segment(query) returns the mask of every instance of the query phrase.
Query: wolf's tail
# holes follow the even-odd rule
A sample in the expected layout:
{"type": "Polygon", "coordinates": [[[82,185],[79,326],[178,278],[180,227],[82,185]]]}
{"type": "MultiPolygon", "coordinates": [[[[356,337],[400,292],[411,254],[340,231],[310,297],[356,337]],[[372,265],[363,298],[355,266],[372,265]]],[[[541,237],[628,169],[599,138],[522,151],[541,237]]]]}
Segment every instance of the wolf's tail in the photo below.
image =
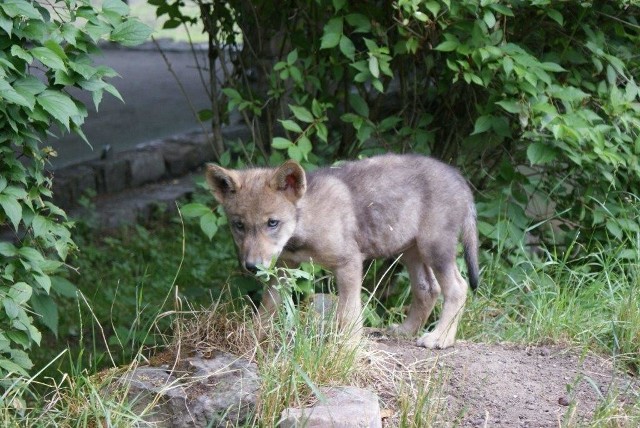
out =
{"type": "Polygon", "coordinates": [[[476,214],[476,210],[472,201],[462,227],[461,240],[463,247],[465,263],[467,267],[469,282],[472,290],[476,290],[479,282],[478,244],[478,236],[476,214]]]}

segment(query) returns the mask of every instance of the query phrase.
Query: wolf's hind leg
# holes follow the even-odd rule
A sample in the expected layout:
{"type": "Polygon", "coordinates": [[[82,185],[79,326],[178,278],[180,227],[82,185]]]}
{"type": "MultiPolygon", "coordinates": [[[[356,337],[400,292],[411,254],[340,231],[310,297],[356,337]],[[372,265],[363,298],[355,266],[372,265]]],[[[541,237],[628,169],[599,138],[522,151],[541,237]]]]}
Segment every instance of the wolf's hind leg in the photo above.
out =
{"type": "Polygon", "coordinates": [[[417,345],[433,349],[442,349],[452,346],[455,342],[457,327],[462,314],[467,294],[468,285],[463,279],[455,264],[455,260],[452,261],[439,269],[433,265],[432,268],[436,278],[441,287],[444,299],[441,317],[434,330],[424,335],[417,340],[417,345]]]}
{"type": "Polygon", "coordinates": [[[424,325],[432,311],[435,305],[440,292],[440,288],[431,270],[425,265],[416,248],[406,251],[401,260],[406,267],[410,276],[412,298],[408,314],[404,321],[399,325],[392,325],[388,330],[389,334],[399,336],[415,336],[424,325]]]}

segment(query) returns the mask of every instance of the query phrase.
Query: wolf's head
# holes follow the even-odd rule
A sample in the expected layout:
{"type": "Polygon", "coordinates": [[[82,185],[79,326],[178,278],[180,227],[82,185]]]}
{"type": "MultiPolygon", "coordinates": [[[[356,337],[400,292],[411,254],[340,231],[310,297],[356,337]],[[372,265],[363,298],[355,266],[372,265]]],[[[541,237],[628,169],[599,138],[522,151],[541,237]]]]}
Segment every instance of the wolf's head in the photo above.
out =
{"type": "Polygon", "coordinates": [[[295,231],[297,222],[297,204],[306,191],[306,175],[301,166],[294,161],[287,161],[277,169],[264,169],[228,170],[216,165],[208,164],[206,174],[206,180],[215,198],[223,207],[228,219],[237,248],[241,266],[254,273],[259,265],[269,266],[273,259],[277,258],[295,231]]]}

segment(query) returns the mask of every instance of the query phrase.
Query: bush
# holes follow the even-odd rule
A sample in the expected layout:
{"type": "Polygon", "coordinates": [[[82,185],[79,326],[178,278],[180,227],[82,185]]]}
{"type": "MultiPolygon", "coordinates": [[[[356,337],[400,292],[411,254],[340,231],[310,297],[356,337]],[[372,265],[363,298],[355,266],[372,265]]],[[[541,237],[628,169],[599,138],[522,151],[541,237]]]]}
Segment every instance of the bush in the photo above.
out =
{"type": "MultiPolygon", "coordinates": [[[[276,163],[288,156],[310,166],[330,163],[338,159],[386,151],[427,153],[461,166],[477,189],[480,229],[487,249],[510,249],[501,254],[513,254],[527,245],[549,244],[564,248],[578,236],[578,244],[590,247],[609,238],[618,242],[640,232],[637,219],[626,217],[626,205],[639,203],[632,195],[640,192],[640,108],[637,82],[638,8],[630,1],[579,2],[472,0],[415,0],[352,2],[341,0],[305,2],[242,1],[214,2],[196,0],[209,35],[210,71],[233,62],[236,74],[222,67],[225,78],[221,84],[212,78],[212,109],[200,116],[213,118],[214,129],[227,119],[230,111],[237,110],[253,130],[254,140],[246,147],[229,146],[219,159],[224,164],[237,157],[252,163],[276,163]]],[[[169,18],[165,26],[190,25],[196,18],[183,16],[180,0],[153,0],[159,15],[169,18]]]]}
{"type": "Polygon", "coordinates": [[[45,170],[46,161],[55,154],[51,148],[43,146],[44,138],[56,130],[63,132],[75,132],[82,136],[81,126],[88,111],[68,90],[72,87],[91,92],[96,109],[106,91],[119,98],[117,90],[104,79],[117,75],[111,68],[94,65],[92,55],[98,52],[98,41],[107,40],[125,45],[133,45],[144,41],[150,34],[149,28],[128,17],[128,6],[119,0],[105,0],[98,7],[88,0],[43,3],[27,0],[8,0],[0,3],[0,131],[0,227],[3,232],[0,247],[0,297],[4,310],[0,312],[0,377],[5,388],[13,375],[25,375],[32,366],[28,351],[42,340],[38,325],[44,325],[57,335],[58,311],[54,296],[75,297],[75,287],[58,274],[65,268],[64,260],[75,247],[70,234],[71,225],[63,211],[51,202],[51,177],[45,170]]]}

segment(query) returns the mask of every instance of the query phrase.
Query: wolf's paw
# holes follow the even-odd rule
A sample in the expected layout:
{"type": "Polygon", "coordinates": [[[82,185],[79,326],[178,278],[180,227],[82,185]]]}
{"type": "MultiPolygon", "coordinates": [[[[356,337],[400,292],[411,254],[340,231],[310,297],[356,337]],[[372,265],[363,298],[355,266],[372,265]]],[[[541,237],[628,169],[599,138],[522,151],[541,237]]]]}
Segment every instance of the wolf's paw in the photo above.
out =
{"type": "Polygon", "coordinates": [[[455,342],[455,337],[450,337],[449,335],[439,334],[432,332],[424,335],[417,340],[416,345],[430,349],[444,349],[453,346],[455,342]]]}
{"type": "Polygon", "coordinates": [[[397,337],[410,337],[416,334],[416,330],[404,324],[392,324],[386,329],[386,333],[390,336],[397,337]]]}

